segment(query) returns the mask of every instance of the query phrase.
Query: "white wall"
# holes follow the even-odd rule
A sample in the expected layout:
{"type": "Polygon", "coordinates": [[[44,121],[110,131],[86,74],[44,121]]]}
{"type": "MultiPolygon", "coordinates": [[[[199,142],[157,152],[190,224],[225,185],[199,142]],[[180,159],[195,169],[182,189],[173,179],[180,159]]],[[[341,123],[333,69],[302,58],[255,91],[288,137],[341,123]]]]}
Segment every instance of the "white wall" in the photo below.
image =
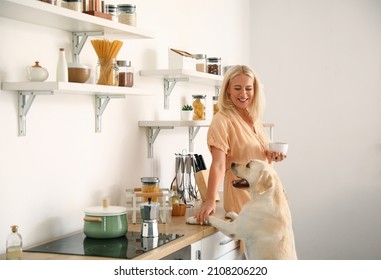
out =
{"type": "MultiPolygon", "coordinates": [[[[5,241],[12,224],[18,224],[26,246],[81,229],[84,208],[101,204],[101,199],[108,195],[113,205],[125,205],[124,189],[139,186],[141,176],[159,176],[162,187],[168,187],[174,175],[174,154],[188,148],[187,128],[160,132],[155,144],[153,160],[147,160],[146,134],[144,130],[138,127],[138,120],[169,119],[180,119],[179,108],[185,100],[191,101],[191,94],[207,93],[210,107],[207,115],[212,116],[212,98],[215,88],[178,83],[171,96],[171,110],[163,110],[163,81],[153,78],[139,77],[138,71],[142,69],[166,68],[168,47],[183,49],[193,53],[205,53],[211,56],[221,56],[225,65],[248,62],[249,45],[244,43],[249,33],[249,0],[236,1],[228,0],[197,1],[173,0],[157,1],[137,0],[138,27],[153,31],[156,39],[142,40],[126,40],[118,58],[131,59],[136,71],[135,85],[140,88],[151,89],[153,97],[127,97],[122,100],[111,100],[103,116],[102,133],[95,133],[94,100],[92,96],[56,94],[52,96],[37,96],[27,116],[27,136],[18,138],[17,109],[17,93],[0,90],[0,254],[5,253],[5,241]]],[[[0,81],[25,81],[25,66],[32,65],[37,60],[50,71],[50,81],[54,81],[59,47],[66,47],[68,60],[71,60],[71,37],[70,33],[0,17],[0,81]]],[[[204,154],[209,165],[210,157],[205,142],[206,128],[200,130],[195,142],[195,152],[204,154]]],[[[81,55],[81,61],[95,67],[96,55],[88,41],[81,55]]]]}
{"type": "Polygon", "coordinates": [[[380,127],[381,83],[381,2],[376,0],[308,0],[280,0],[258,1],[251,1],[251,64],[262,78],[267,96],[266,118],[276,124],[275,139],[290,142],[288,159],[277,166],[288,192],[290,205],[292,209],[297,247],[300,259],[381,259],[381,253],[381,208],[380,204],[381,192],[381,131],[380,127]]]}
{"type": "MultiPolygon", "coordinates": [[[[380,152],[381,148],[380,113],[381,68],[380,3],[376,0],[338,0],[334,1],[270,0],[266,1],[230,0],[189,1],[181,0],[136,0],[139,27],[155,31],[155,40],[126,40],[120,57],[132,60],[136,70],[167,67],[167,47],[175,47],[196,53],[201,52],[222,57],[224,65],[250,62],[259,74],[265,87],[267,102],[265,120],[276,124],[275,139],[290,142],[289,158],[276,166],[287,189],[293,214],[297,247],[300,259],[380,259],[381,245],[380,205],[380,152]]],[[[145,132],[137,126],[137,120],[168,119],[179,118],[178,107],[194,93],[206,93],[210,104],[214,89],[196,85],[178,84],[171,96],[171,110],[163,110],[162,80],[136,76],[136,86],[152,89],[153,97],[127,97],[123,100],[111,100],[104,114],[102,133],[94,133],[94,102],[91,96],[71,95],[38,96],[27,116],[27,137],[17,137],[17,93],[0,91],[0,254],[5,252],[5,240],[12,224],[18,224],[27,245],[82,229],[83,208],[99,204],[103,196],[109,196],[113,204],[124,205],[124,190],[139,185],[140,176],[154,175],[161,178],[162,186],[168,186],[173,176],[174,154],[187,147],[187,130],[161,131],[155,143],[153,160],[147,160],[145,132]]],[[[66,47],[70,59],[71,34],[48,28],[0,18],[0,81],[24,81],[24,68],[39,59],[49,70],[54,81],[58,47],[66,47]]],[[[201,129],[196,139],[196,152],[204,154],[209,165],[210,157],[205,145],[206,129],[201,129]]],[[[94,66],[97,60],[91,46],[87,42],[80,61],[94,66]]]]}

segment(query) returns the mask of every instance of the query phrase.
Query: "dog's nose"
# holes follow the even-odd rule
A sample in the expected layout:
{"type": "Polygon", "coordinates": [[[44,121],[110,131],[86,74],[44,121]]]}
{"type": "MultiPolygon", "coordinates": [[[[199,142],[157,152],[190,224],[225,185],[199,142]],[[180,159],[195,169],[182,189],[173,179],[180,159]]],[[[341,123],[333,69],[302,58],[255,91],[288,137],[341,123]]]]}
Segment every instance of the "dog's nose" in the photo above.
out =
{"type": "Polygon", "coordinates": [[[232,163],[231,164],[231,168],[234,168],[236,164],[234,162],[232,163]]]}

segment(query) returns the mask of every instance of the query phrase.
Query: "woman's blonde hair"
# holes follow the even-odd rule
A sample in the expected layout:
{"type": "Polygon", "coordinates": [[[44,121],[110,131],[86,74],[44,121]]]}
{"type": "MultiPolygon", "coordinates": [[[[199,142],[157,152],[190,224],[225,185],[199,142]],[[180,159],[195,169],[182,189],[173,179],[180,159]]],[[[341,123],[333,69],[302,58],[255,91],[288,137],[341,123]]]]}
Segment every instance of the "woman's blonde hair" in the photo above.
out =
{"type": "Polygon", "coordinates": [[[264,97],[262,91],[262,86],[258,78],[253,70],[247,66],[243,65],[236,65],[229,69],[224,76],[221,88],[218,104],[219,109],[221,112],[232,111],[235,107],[228,93],[228,88],[230,84],[231,79],[239,75],[243,74],[248,76],[252,78],[254,82],[253,81],[254,95],[254,99],[251,105],[249,106],[248,111],[251,116],[255,122],[262,124],[262,119],[264,108],[264,97]]]}

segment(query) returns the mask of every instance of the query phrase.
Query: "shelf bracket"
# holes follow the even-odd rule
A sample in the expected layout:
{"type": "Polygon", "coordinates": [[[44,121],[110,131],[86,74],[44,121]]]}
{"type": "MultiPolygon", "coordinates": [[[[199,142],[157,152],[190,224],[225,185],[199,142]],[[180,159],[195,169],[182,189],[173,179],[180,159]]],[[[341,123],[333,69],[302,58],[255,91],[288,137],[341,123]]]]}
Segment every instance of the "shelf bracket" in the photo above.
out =
{"type": "Polygon", "coordinates": [[[169,109],[169,97],[171,93],[177,82],[188,81],[189,81],[189,78],[164,78],[164,109],[169,109]]]}
{"type": "Polygon", "coordinates": [[[81,51],[89,36],[101,36],[105,33],[102,31],[95,31],[93,32],[74,32],[72,33],[73,53],[73,62],[75,63],[79,63],[79,56],[81,51]]]}
{"type": "Polygon", "coordinates": [[[189,152],[192,153],[194,152],[194,140],[197,135],[198,131],[199,133],[200,128],[199,126],[195,127],[191,126],[189,128],[189,152]]]}
{"type": "Polygon", "coordinates": [[[161,129],[172,129],[175,127],[171,126],[165,126],[161,127],[148,127],[147,130],[147,142],[148,154],[148,158],[153,158],[153,145],[161,129]]]}
{"type": "Polygon", "coordinates": [[[101,130],[102,116],[110,100],[114,98],[125,98],[125,96],[117,95],[95,95],[96,109],[96,113],[95,118],[96,122],[95,127],[95,132],[101,132],[101,130]]]}
{"type": "Polygon", "coordinates": [[[220,92],[220,86],[215,86],[215,96],[219,96],[220,92]]]}
{"type": "Polygon", "coordinates": [[[34,100],[37,95],[42,95],[53,94],[53,92],[51,91],[40,91],[36,92],[32,91],[21,91],[19,92],[18,101],[18,119],[19,127],[18,135],[21,136],[25,136],[26,134],[26,117],[29,110],[34,100]]]}

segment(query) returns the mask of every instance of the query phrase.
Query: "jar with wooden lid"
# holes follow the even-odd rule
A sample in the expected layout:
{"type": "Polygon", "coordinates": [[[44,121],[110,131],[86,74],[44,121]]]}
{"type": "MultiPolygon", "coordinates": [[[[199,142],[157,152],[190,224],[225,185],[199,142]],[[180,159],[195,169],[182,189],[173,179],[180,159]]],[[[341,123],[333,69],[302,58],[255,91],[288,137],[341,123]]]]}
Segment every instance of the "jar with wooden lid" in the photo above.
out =
{"type": "Polygon", "coordinates": [[[206,116],[206,95],[192,95],[193,101],[192,105],[193,107],[193,120],[205,120],[206,116]]]}

